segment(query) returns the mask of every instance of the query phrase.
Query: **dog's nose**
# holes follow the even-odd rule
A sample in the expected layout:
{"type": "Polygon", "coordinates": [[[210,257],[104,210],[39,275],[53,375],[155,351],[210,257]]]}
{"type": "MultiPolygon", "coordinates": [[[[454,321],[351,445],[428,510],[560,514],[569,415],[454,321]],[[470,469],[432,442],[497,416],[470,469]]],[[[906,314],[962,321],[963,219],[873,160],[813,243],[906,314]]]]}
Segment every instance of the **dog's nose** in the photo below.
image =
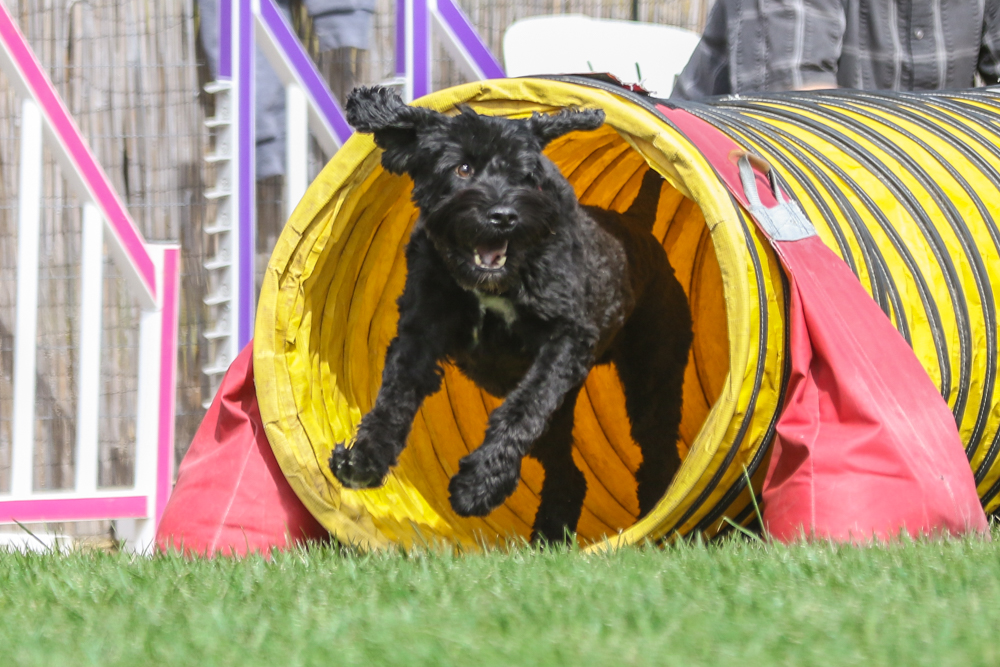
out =
{"type": "Polygon", "coordinates": [[[510,207],[501,207],[497,206],[489,210],[487,214],[487,218],[490,223],[502,229],[508,229],[514,226],[518,219],[517,211],[510,207]]]}

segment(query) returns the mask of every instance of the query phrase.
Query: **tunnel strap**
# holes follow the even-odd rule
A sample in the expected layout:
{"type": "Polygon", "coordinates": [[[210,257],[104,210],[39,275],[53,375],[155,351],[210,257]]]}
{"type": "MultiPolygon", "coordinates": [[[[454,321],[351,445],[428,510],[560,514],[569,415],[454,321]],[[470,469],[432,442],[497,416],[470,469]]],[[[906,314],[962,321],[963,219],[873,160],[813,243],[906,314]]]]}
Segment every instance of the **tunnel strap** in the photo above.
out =
{"type": "Polygon", "coordinates": [[[873,537],[891,539],[904,530],[913,535],[989,530],[951,410],[906,342],[843,261],[820,239],[799,206],[786,199],[769,164],[741,147],[708,122],[683,109],[662,107],[657,109],[690,140],[772,243],[788,279],[788,342],[791,370],[763,489],[765,529],[778,540],[789,541],[804,535],[841,540],[867,541],[873,537]]]}
{"type": "Polygon", "coordinates": [[[761,201],[755,176],[749,153],[745,153],[738,158],[738,167],[742,186],[749,202],[749,210],[751,215],[773,241],[795,241],[817,235],[815,228],[797,203],[785,197],[776,181],[775,172],[768,168],[768,177],[772,193],[776,201],[776,206],[766,208],[761,201]]]}
{"type": "Polygon", "coordinates": [[[816,235],[816,230],[797,202],[787,197],[778,184],[776,175],[765,160],[743,148],[711,124],[686,110],[661,104],[656,107],[657,111],[689,138],[698,149],[708,160],[730,192],[749,213],[757,225],[772,242],[798,241],[816,235]]]}

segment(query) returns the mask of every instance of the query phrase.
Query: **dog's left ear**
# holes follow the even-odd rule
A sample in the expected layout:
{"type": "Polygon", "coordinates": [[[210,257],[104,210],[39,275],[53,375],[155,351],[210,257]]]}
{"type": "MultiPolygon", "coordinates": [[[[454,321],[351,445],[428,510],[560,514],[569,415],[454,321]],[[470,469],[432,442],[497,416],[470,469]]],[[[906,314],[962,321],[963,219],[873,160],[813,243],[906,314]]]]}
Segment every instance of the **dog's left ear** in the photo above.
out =
{"type": "Polygon", "coordinates": [[[542,114],[535,112],[527,122],[530,130],[540,141],[543,148],[551,141],[572,131],[597,129],[603,124],[605,117],[603,110],[597,109],[571,110],[567,109],[553,115],[542,114]]]}
{"type": "Polygon", "coordinates": [[[360,132],[372,133],[376,144],[385,151],[382,157],[383,166],[389,171],[397,174],[409,171],[414,165],[418,157],[417,144],[418,131],[442,121],[443,116],[430,109],[408,106],[392,89],[377,86],[355,88],[348,97],[345,107],[348,123],[360,132]]]}

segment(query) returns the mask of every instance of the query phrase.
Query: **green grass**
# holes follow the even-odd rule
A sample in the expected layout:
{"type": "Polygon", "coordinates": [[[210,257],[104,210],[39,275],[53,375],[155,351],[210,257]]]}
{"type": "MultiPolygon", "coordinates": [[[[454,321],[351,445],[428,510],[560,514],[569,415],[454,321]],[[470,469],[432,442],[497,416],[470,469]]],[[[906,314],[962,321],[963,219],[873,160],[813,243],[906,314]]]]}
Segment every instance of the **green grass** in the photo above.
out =
{"type": "Polygon", "coordinates": [[[474,667],[548,665],[997,665],[1000,659],[1000,530],[992,543],[972,539],[861,548],[822,545],[781,547],[734,539],[720,544],[622,550],[612,555],[523,551],[482,555],[344,555],[329,547],[276,554],[271,563],[259,558],[188,561],[174,556],[142,557],[104,553],[28,555],[0,552],[0,665],[262,665],[284,667],[295,665],[470,665],[474,667]]]}

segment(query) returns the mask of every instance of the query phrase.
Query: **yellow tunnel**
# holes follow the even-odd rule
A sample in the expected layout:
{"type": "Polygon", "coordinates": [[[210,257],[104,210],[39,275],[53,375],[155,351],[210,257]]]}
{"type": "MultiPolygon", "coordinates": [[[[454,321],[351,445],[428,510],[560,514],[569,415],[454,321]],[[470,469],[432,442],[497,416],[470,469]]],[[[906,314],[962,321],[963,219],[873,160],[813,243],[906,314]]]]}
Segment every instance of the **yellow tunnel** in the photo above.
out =
{"type": "MultiPolygon", "coordinates": [[[[624,211],[635,197],[646,169],[653,168],[665,178],[653,233],[661,242],[691,302],[695,335],[685,379],[680,441],[683,465],[659,505],[639,521],[634,473],[642,457],[630,437],[622,390],[612,367],[593,370],[575,408],[574,457],[589,485],[578,529],[580,544],[600,547],[701,532],[710,537],[726,527],[723,516],[743,523],[753,517],[744,469],[759,493],[786,380],[784,279],[775,255],[697,149],[643,97],[583,79],[493,79],[431,94],[415,103],[449,114],[465,103],[480,113],[518,118],[568,107],[600,107],[607,113],[603,129],[564,136],[545,149],[584,203],[624,211]]],[[[1000,132],[1000,95],[984,90],[961,93],[878,95],[844,91],[732,99],[684,106],[770,161],[830,247],[846,261],[904,336],[954,411],[987,512],[1000,505],[1000,467],[996,463],[1000,409],[994,390],[997,372],[997,302],[991,278],[1000,275],[1000,132]]],[[[337,539],[369,548],[446,542],[473,547],[529,536],[544,474],[539,464],[527,457],[516,493],[486,518],[460,518],[450,508],[447,485],[461,457],[482,443],[488,413],[500,402],[447,366],[441,391],[424,401],[399,464],[380,490],[354,491],[342,488],[326,465],[334,444],[349,439],[378,392],[385,351],[394,334],[406,268],[403,252],[418,211],[410,200],[410,179],[385,172],[370,135],[354,135],[335,155],[306,193],[278,240],[264,279],[255,329],[254,366],[261,416],[279,464],[302,502],[337,539]]]]}

